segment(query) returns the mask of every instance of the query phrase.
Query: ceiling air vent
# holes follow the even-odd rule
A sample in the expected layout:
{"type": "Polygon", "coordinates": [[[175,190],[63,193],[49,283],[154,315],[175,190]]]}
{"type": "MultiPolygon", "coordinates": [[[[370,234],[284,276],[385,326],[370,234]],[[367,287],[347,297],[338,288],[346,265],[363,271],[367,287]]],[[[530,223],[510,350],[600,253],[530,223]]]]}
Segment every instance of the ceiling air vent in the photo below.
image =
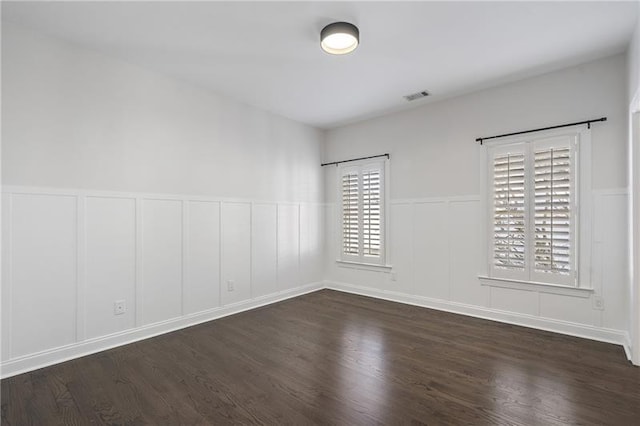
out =
{"type": "Polygon", "coordinates": [[[429,96],[429,93],[426,91],[423,91],[404,96],[404,98],[408,101],[412,101],[429,96]]]}

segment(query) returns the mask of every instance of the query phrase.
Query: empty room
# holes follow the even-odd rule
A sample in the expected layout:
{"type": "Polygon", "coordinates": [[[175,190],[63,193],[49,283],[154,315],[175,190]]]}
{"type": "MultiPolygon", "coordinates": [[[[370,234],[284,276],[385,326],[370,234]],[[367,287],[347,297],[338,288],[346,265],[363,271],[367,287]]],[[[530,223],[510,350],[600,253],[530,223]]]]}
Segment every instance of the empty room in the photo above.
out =
{"type": "Polygon", "coordinates": [[[0,390],[2,426],[95,425],[547,425],[640,426],[640,1],[483,2],[1,1],[1,195],[0,390]]]}

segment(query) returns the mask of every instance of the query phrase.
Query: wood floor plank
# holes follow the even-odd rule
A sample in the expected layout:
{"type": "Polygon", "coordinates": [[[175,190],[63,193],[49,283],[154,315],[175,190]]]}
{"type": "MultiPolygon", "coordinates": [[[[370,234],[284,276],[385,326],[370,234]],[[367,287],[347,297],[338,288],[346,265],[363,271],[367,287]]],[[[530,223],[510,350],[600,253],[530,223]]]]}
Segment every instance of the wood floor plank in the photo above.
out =
{"type": "Polygon", "coordinates": [[[640,425],[640,369],[629,364],[619,346],[327,290],[314,293],[3,380],[1,405],[2,425],[212,425],[235,424],[281,425],[325,424],[346,425],[401,424],[456,425],[640,425]]]}

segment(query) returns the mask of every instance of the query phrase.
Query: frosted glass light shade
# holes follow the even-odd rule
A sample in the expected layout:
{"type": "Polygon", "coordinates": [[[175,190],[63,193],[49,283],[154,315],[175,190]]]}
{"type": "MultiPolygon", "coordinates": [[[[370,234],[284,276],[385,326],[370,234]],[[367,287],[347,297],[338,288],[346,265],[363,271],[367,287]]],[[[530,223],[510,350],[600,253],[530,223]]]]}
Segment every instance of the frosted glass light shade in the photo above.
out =
{"type": "Polygon", "coordinates": [[[340,55],[349,53],[356,49],[359,43],[359,30],[355,25],[345,22],[335,22],[324,27],[321,33],[321,47],[325,52],[336,55],[340,55]]]}

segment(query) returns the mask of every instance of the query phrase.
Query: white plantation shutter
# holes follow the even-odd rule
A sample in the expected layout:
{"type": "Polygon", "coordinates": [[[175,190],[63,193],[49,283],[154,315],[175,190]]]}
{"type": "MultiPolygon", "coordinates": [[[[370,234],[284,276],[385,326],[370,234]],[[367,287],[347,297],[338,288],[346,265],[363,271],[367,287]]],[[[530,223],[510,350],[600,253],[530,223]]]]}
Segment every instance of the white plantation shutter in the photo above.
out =
{"type": "Polygon", "coordinates": [[[353,255],[359,255],[359,249],[359,184],[358,173],[347,173],[342,176],[342,213],[343,245],[342,249],[344,254],[353,255]]]}
{"type": "Polygon", "coordinates": [[[494,237],[494,267],[525,271],[526,242],[525,201],[525,153],[506,153],[495,157],[493,164],[494,180],[493,178],[494,206],[493,227],[494,237]]]}
{"type": "Polygon", "coordinates": [[[381,170],[368,170],[363,172],[362,176],[363,184],[363,252],[364,256],[368,256],[379,257],[381,245],[381,170]]]}
{"type": "Polygon", "coordinates": [[[535,249],[535,270],[568,273],[570,268],[569,258],[570,254],[570,224],[571,220],[570,203],[570,166],[569,149],[552,149],[536,152],[534,161],[535,169],[535,249]]]}
{"type": "Polygon", "coordinates": [[[576,213],[574,209],[575,190],[574,153],[570,137],[533,142],[531,150],[533,191],[532,198],[532,252],[532,275],[538,281],[568,284],[575,283],[574,268],[575,263],[573,258],[575,251],[574,231],[576,213]]]}
{"type": "Polygon", "coordinates": [[[575,164],[575,135],[533,140],[529,142],[497,145],[491,148],[490,162],[491,208],[491,247],[490,262],[491,276],[555,284],[576,285],[576,246],[574,231],[576,225],[575,196],[576,181],[575,164]]]}
{"type": "Polygon", "coordinates": [[[341,216],[342,238],[341,256],[343,260],[365,263],[384,264],[384,162],[377,162],[343,168],[341,172],[341,216]]]}

